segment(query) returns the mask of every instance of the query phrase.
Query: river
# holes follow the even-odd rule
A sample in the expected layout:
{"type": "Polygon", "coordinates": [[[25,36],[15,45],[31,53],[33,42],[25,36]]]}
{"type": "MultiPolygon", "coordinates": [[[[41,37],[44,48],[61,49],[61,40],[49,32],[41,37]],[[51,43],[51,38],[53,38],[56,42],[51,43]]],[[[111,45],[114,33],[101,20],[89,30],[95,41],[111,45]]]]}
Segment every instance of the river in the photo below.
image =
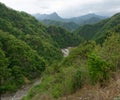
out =
{"type": "Polygon", "coordinates": [[[61,49],[62,53],[63,53],[64,57],[67,57],[69,54],[71,47],[67,47],[69,48],[65,48],[61,49]]]}

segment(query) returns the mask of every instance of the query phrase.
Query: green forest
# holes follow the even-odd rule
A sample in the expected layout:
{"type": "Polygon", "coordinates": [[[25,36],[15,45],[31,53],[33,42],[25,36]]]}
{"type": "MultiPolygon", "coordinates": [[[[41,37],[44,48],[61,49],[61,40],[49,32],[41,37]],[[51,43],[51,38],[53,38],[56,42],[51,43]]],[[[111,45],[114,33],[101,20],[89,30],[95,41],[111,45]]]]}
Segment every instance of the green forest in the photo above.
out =
{"type": "MultiPolygon", "coordinates": [[[[65,100],[63,97],[71,95],[82,89],[87,86],[94,86],[98,85],[100,88],[104,88],[108,86],[111,82],[115,82],[118,78],[119,81],[120,71],[120,13],[118,13],[109,18],[104,19],[96,23],[92,24],[88,24],[78,27],[75,31],[71,31],[67,30],[63,27],[55,25],[49,26],[45,25],[41,22],[36,19],[31,15],[24,12],[17,11],[7,7],[4,4],[0,3],[0,93],[3,94],[9,93],[13,93],[18,90],[23,86],[30,83],[34,82],[34,79],[42,78],[41,83],[31,88],[28,94],[21,100],[65,100]],[[61,49],[71,47],[69,55],[66,57],[63,56],[61,49]]],[[[111,96],[113,97],[120,95],[119,85],[118,91],[115,91],[115,94],[111,96]]],[[[67,99],[70,100],[75,100],[73,99],[67,99]]]]}

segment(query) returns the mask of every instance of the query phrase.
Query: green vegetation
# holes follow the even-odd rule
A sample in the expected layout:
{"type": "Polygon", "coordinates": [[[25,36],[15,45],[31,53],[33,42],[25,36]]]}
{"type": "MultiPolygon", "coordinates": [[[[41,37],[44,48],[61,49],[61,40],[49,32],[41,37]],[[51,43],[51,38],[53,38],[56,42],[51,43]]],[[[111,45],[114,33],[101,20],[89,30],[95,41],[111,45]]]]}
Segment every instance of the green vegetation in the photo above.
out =
{"type": "Polygon", "coordinates": [[[6,7],[2,4],[0,6],[0,13],[1,11],[0,18],[0,29],[6,32],[9,32],[9,34],[13,34],[16,38],[21,39],[21,40],[26,42],[32,49],[36,50],[38,54],[44,58],[48,63],[52,63],[52,59],[53,60],[61,59],[62,55],[60,51],[58,46],[57,45],[51,38],[47,33],[46,35],[47,31],[47,30],[45,26],[44,26],[38,21],[33,17],[23,12],[18,12],[13,10],[6,7]]]}
{"type": "Polygon", "coordinates": [[[105,25],[105,24],[108,20],[109,19],[104,19],[106,20],[101,21],[98,23],[91,25],[87,25],[81,26],[77,31],[76,29],[75,33],[82,36],[85,40],[89,40],[93,38],[96,33],[101,30],[101,27],[105,25]]]}
{"type": "Polygon", "coordinates": [[[0,69],[1,74],[0,75],[1,83],[0,92],[5,92],[7,90],[11,91],[15,90],[21,86],[21,85],[25,83],[24,77],[25,79],[25,77],[30,80],[41,75],[41,71],[42,73],[45,69],[45,63],[43,59],[38,55],[36,51],[33,50],[24,42],[15,38],[14,36],[9,34],[2,31],[0,31],[0,42],[1,46],[0,49],[1,53],[0,62],[1,62],[0,69]]]}
{"type": "Polygon", "coordinates": [[[24,12],[19,12],[12,9],[6,7],[4,4],[0,3],[0,51],[1,55],[0,60],[1,64],[0,67],[0,72],[4,72],[4,74],[0,73],[1,81],[0,92],[4,93],[10,91],[15,91],[23,85],[27,83],[26,81],[27,79],[30,83],[34,78],[40,77],[43,72],[46,68],[47,67],[59,61],[63,58],[63,55],[60,49],[69,46],[75,46],[80,43],[81,39],[71,33],[60,27],[47,27],[45,26],[33,17],[30,15],[24,12]],[[60,38],[65,37],[62,39],[60,38]]]}
{"type": "MultiPolygon", "coordinates": [[[[100,84],[101,87],[105,87],[108,83],[110,79],[114,77],[114,73],[119,72],[120,70],[119,65],[120,67],[120,56],[119,52],[120,48],[120,21],[120,15],[119,13],[109,18],[92,25],[88,25],[82,26],[77,30],[73,32],[75,36],[84,38],[80,40],[87,40],[87,42],[81,43],[77,48],[73,48],[73,49],[68,57],[63,59],[60,63],[50,67],[46,69],[43,79],[41,84],[37,86],[32,89],[31,90],[25,98],[27,100],[32,99],[37,100],[38,98],[42,100],[44,95],[49,99],[58,98],[62,96],[65,96],[75,92],[79,89],[80,89],[85,85],[83,84],[93,85],[100,84]]],[[[61,42],[63,41],[65,34],[62,38],[62,35],[57,33],[58,28],[50,26],[49,28],[48,28],[54,41],[56,41],[61,47],[63,43],[61,42]],[[61,35],[61,38],[57,38],[60,37],[61,35]]],[[[68,45],[66,43],[65,47],[70,45],[68,45]]],[[[64,39],[67,40],[69,39],[64,39]]]]}
{"type": "Polygon", "coordinates": [[[91,55],[89,58],[89,62],[88,60],[89,64],[89,71],[91,82],[94,84],[98,82],[102,83],[106,83],[104,81],[108,80],[110,76],[110,74],[111,66],[106,62],[102,59],[98,57],[95,55],[91,55]]]}
{"type": "Polygon", "coordinates": [[[61,27],[51,26],[50,26],[47,28],[48,32],[48,33],[52,38],[59,46],[61,48],[69,47],[78,45],[79,43],[83,41],[82,38],[81,38],[78,36],[74,34],[73,34],[61,27]]]}
{"type": "Polygon", "coordinates": [[[3,4],[0,3],[0,13],[1,11],[0,18],[0,55],[1,53],[0,62],[0,78],[1,80],[0,93],[4,93],[8,91],[15,91],[22,86],[22,85],[27,83],[26,80],[32,81],[35,78],[40,77],[42,73],[48,65],[52,64],[52,63],[60,60],[61,58],[62,60],[62,54],[60,50],[58,45],[52,39],[47,33],[47,30],[45,26],[44,26],[40,23],[33,17],[23,12],[18,12],[8,8],[3,4]]]}
{"type": "Polygon", "coordinates": [[[37,100],[38,98],[41,100],[42,100],[42,96],[45,95],[48,99],[57,98],[73,93],[84,86],[84,84],[89,84],[94,85],[98,83],[103,87],[107,85],[109,81],[114,75],[115,72],[119,72],[120,70],[119,65],[120,67],[120,54],[117,54],[120,49],[120,35],[118,34],[112,34],[111,36],[107,37],[107,38],[103,44],[102,46],[98,45],[94,42],[87,42],[80,44],[77,48],[73,48],[68,57],[64,58],[62,62],[57,65],[50,67],[45,71],[43,79],[41,84],[32,88],[28,94],[24,99],[25,100],[32,100],[34,97],[34,100],[37,100]],[[109,49],[109,53],[108,51],[109,49]]]}
{"type": "Polygon", "coordinates": [[[101,87],[105,87],[112,78],[114,78],[114,74],[120,71],[120,15],[119,13],[108,19],[102,21],[93,25],[86,25],[79,28],[79,29],[72,33],[61,27],[51,26],[47,27],[42,24],[30,15],[23,12],[19,12],[6,7],[5,5],[0,3],[0,62],[0,79],[1,84],[0,89],[0,93],[13,92],[22,87],[22,85],[30,83],[34,79],[42,76],[42,83],[32,88],[24,99],[25,100],[37,100],[39,99],[44,100],[44,95],[49,99],[57,98],[68,95],[74,93],[85,85],[93,85],[100,84],[101,87]],[[63,55],[60,48],[65,48],[68,47],[72,47],[70,51],[70,55],[63,59],[63,55]]]}
{"type": "Polygon", "coordinates": [[[42,21],[45,25],[50,26],[57,26],[64,27],[66,30],[73,31],[75,30],[80,26],[73,22],[65,22],[52,20],[49,20],[45,19],[47,20],[41,20],[41,23],[42,21]]]}
{"type": "Polygon", "coordinates": [[[92,40],[93,39],[100,43],[104,42],[104,41],[109,34],[110,36],[110,31],[118,33],[120,28],[120,19],[119,21],[120,17],[120,13],[116,14],[110,18],[103,20],[97,23],[92,25],[88,25],[82,26],[77,30],[76,29],[75,34],[79,35],[85,39],[86,40],[92,40]]]}

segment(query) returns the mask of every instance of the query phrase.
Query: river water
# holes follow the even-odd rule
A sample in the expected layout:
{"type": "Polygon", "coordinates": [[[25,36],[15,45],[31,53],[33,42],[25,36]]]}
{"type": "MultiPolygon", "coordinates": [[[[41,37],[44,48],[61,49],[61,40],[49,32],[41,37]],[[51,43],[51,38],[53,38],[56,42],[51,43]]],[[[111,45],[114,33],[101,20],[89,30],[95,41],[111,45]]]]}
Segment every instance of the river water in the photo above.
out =
{"type": "Polygon", "coordinates": [[[71,47],[67,47],[69,48],[65,48],[61,49],[62,53],[63,53],[64,57],[67,57],[69,54],[71,47]]]}

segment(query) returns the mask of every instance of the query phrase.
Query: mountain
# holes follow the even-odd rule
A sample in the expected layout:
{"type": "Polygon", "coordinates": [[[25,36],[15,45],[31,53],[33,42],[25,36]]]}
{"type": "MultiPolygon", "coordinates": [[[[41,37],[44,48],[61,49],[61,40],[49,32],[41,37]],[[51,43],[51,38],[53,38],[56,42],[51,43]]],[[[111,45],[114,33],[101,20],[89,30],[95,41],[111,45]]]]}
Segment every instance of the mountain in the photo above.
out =
{"type": "Polygon", "coordinates": [[[34,16],[39,20],[49,19],[50,20],[60,21],[64,20],[55,12],[51,14],[36,14],[32,15],[34,16]]]}
{"type": "Polygon", "coordinates": [[[4,4],[0,3],[0,50],[0,72],[3,72],[1,73],[0,74],[1,83],[0,88],[0,93],[5,93],[9,91],[15,91],[22,86],[22,85],[27,84],[27,82],[30,82],[34,79],[41,76],[41,75],[45,69],[48,65],[52,64],[53,61],[56,61],[62,59],[62,54],[58,45],[58,44],[53,41],[49,34],[47,34],[47,27],[46,27],[43,25],[33,17],[30,15],[24,12],[19,12],[12,9],[6,7],[4,4]],[[28,80],[28,81],[26,82],[26,80],[28,80]],[[52,59],[51,57],[52,55],[52,59]]]}
{"type": "Polygon", "coordinates": [[[80,26],[73,22],[66,22],[58,21],[50,20],[44,19],[46,20],[41,20],[41,23],[42,21],[45,25],[49,26],[53,25],[51,26],[59,26],[64,28],[68,30],[69,31],[74,31],[75,30],[80,26]]]}
{"type": "MultiPolygon", "coordinates": [[[[58,52],[57,48],[53,45],[56,45],[49,35],[47,34],[46,33],[47,30],[45,29],[48,28],[43,25],[33,17],[30,15],[24,12],[18,12],[12,9],[7,8],[5,5],[1,4],[0,5],[0,13],[1,11],[0,18],[0,29],[4,31],[4,32],[8,32],[8,33],[13,35],[17,38],[21,40],[26,42],[26,43],[31,46],[30,47],[38,52],[38,54],[44,58],[46,59],[44,60],[49,60],[50,62],[49,53],[48,56],[46,52],[50,49],[49,48],[53,47],[51,48],[53,48],[55,52],[53,52],[52,50],[51,55],[52,53],[55,55],[57,54],[54,54],[56,51],[58,52]],[[43,54],[46,53],[46,55],[43,54]],[[34,45],[32,44],[35,43],[34,45]],[[45,51],[43,50],[46,49],[45,51]]],[[[56,60],[56,57],[54,55],[53,59],[55,57],[56,60]]]]}
{"type": "Polygon", "coordinates": [[[48,33],[52,38],[60,47],[61,48],[63,48],[75,46],[79,45],[83,40],[81,37],[71,33],[64,28],[55,26],[49,26],[47,29],[48,33]]]}
{"type": "Polygon", "coordinates": [[[81,36],[86,40],[89,40],[94,39],[98,40],[102,42],[102,38],[103,40],[108,34],[109,36],[109,31],[118,32],[119,32],[120,26],[120,13],[118,13],[116,14],[110,18],[103,20],[95,24],[91,25],[86,25],[82,26],[74,32],[76,33],[74,34],[77,34],[81,36]]]}
{"type": "Polygon", "coordinates": [[[107,17],[97,15],[95,14],[86,14],[86,15],[75,17],[67,19],[64,20],[68,22],[70,22],[68,21],[74,22],[79,25],[81,26],[82,25],[88,24],[92,24],[97,22],[101,20],[106,18],[107,17]]]}
{"type": "Polygon", "coordinates": [[[44,24],[49,26],[50,25],[60,26],[66,28],[68,30],[72,31],[77,29],[79,27],[77,26],[82,26],[88,24],[93,24],[99,22],[101,20],[106,18],[107,17],[97,15],[95,14],[89,14],[82,16],[75,17],[71,18],[61,18],[57,13],[54,13],[50,14],[38,14],[32,15],[36,17],[36,19],[37,19],[44,23],[44,24]]]}

